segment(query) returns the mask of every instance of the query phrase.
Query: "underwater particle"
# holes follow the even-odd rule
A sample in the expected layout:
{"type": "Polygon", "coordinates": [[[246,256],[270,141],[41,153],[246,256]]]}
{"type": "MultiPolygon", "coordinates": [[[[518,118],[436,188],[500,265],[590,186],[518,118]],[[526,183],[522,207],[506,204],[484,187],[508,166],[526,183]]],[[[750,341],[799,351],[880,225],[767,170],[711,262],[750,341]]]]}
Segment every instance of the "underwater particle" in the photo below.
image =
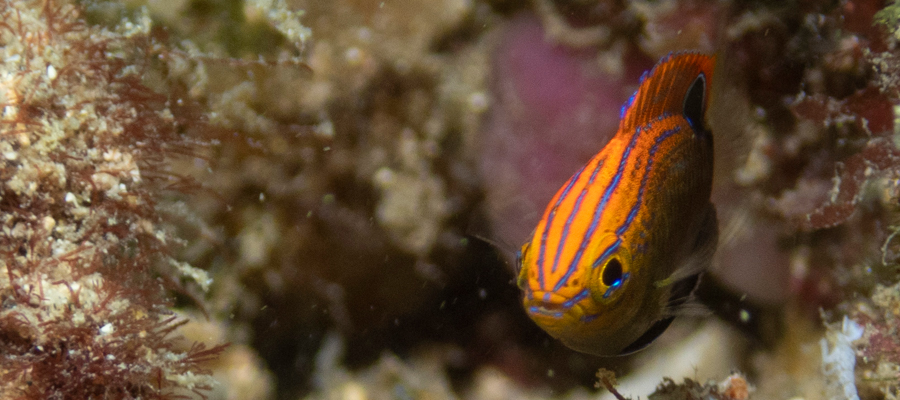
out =
{"type": "Polygon", "coordinates": [[[857,392],[855,381],[856,349],[853,342],[862,338],[865,329],[845,315],[840,326],[834,325],[828,325],[825,337],[820,340],[822,359],[822,372],[826,378],[826,395],[832,399],[839,399],[858,400],[859,396],[857,392]]]}

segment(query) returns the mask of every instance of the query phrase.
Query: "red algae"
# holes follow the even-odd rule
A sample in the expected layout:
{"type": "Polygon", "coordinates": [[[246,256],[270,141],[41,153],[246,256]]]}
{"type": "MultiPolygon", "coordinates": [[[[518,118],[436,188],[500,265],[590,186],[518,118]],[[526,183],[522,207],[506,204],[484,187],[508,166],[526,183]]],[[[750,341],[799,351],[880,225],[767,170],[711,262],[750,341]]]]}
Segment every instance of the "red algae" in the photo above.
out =
{"type": "Polygon", "coordinates": [[[204,364],[218,356],[225,346],[208,347],[199,342],[181,350],[175,331],[187,321],[171,315],[166,289],[183,289],[182,276],[207,289],[210,280],[205,272],[174,259],[172,246],[178,239],[164,224],[158,201],[166,194],[175,194],[189,179],[169,169],[169,159],[195,156],[204,142],[183,137],[182,132],[203,127],[187,105],[177,106],[173,100],[146,87],[140,79],[154,50],[146,24],[127,22],[113,30],[86,25],[80,8],[66,1],[13,1],[0,4],[0,47],[4,61],[0,81],[2,169],[3,184],[0,188],[0,299],[0,397],[5,399],[176,398],[190,392],[202,397],[214,384],[204,364]]]}
{"type": "MultiPolygon", "coordinates": [[[[149,7],[149,15],[136,12],[142,30],[123,42],[104,35],[120,32],[81,24],[79,8],[50,6],[55,33],[75,27],[101,33],[107,46],[74,47],[85,61],[28,65],[38,80],[1,80],[2,85],[37,81],[35,94],[3,90],[4,105],[21,106],[5,125],[9,131],[1,149],[5,226],[0,244],[8,260],[0,276],[0,345],[15,352],[0,369],[15,397],[37,396],[20,371],[27,369],[47,383],[40,390],[113,397],[196,396],[226,397],[224,385],[207,392],[206,367],[261,382],[254,398],[351,398],[408,395],[444,399],[596,399],[594,372],[600,367],[616,370],[624,395],[653,398],[820,398],[837,393],[868,399],[896,396],[897,357],[898,152],[895,142],[900,58],[897,54],[897,7],[873,0],[809,1],[789,4],[676,0],[645,2],[553,0],[533,2],[443,0],[422,5],[354,0],[218,2],[129,2],[149,7]],[[718,321],[686,318],[649,349],[633,358],[597,359],[576,354],[554,343],[524,317],[504,261],[464,234],[483,213],[493,230],[476,232],[514,250],[533,227],[549,196],[615,132],[621,106],[636,87],[638,76],[663,54],[684,50],[714,52],[722,63],[711,110],[717,157],[715,196],[722,234],[713,277],[747,299],[785,310],[786,326],[764,351],[718,321]],[[186,292],[199,299],[207,282],[212,300],[208,310],[216,335],[198,334],[189,339],[235,342],[216,363],[205,363],[220,350],[172,344],[183,327],[166,312],[166,286],[156,279],[188,282],[186,292]],[[40,97],[41,87],[67,88],[80,76],[106,92],[86,102],[40,97]],[[164,207],[158,196],[194,187],[174,171],[196,171],[212,195],[164,207]],[[38,122],[48,120],[61,132],[48,160],[34,164],[38,122]],[[226,134],[213,145],[189,139],[204,114],[226,134]],[[150,386],[136,368],[118,368],[148,361],[134,355],[136,350],[157,350],[150,386]],[[186,216],[184,243],[166,229],[164,215],[186,216]],[[59,367],[98,378],[94,381],[61,381],[59,367]],[[140,129],[158,126],[159,118],[169,123],[158,138],[140,129]],[[172,244],[183,244],[187,264],[178,262],[172,244]],[[161,160],[186,153],[174,170],[161,160]],[[37,322],[35,315],[54,310],[58,313],[37,322]],[[180,108],[179,99],[202,109],[180,108]],[[179,50],[161,51],[171,41],[179,50]]],[[[31,35],[18,35],[33,46],[54,35],[31,35]]],[[[100,14],[120,6],[100,1],[100,14]]]]}

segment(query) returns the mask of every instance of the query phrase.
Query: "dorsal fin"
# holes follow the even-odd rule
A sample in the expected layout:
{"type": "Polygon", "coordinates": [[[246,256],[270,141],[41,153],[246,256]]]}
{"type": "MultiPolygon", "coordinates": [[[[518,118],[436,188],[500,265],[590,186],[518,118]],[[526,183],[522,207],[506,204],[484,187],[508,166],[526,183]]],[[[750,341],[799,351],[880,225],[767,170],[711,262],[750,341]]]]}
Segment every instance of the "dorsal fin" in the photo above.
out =
{"type": "Polygon", "coordinates": [[[696,53],[679,53],[666,56],[642,79],[639,88],[625,106],[620,125],[620,131],[630,131],[641,125],[669,115],[683,115],[693,125],[705,125],[704,119],[710,93],[710,85],[715,61],[715,57],[696,53]]]}

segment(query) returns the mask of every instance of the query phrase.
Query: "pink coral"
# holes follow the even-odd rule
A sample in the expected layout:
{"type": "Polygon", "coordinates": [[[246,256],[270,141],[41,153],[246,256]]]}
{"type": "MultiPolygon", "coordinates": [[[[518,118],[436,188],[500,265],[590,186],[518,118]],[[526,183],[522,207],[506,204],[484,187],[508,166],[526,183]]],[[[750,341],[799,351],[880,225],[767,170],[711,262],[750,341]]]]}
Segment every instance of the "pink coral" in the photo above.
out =
{"type": "Polygon", "coordinates": [[[620,108],[632,93],[640,73],[653,65],[651,60],[631,50],[602,54],[595,51],[571,49],[548,42],[541,24],[532,16],[520,16],[512,20],[501,35],[493,62],[493,88],[495,103],[481,137],[481,154],[480,169],[487,188],[487,205],[496,240],[517,247],[533,228],[550,197],[571,174],[605,144],[618,128],[620,108]],[[609,58],[612,70],[604,70],[595,63],[601,57],[609,58]]]}

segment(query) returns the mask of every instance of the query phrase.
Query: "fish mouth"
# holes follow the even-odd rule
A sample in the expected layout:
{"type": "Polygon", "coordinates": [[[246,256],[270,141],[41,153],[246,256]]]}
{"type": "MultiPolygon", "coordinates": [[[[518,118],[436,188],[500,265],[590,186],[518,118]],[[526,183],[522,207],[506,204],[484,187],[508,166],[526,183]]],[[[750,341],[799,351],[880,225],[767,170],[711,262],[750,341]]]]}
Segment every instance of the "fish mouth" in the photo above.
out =
{"type": "Polygon", "coordinates": [[[537,315],[547,317],[562,318],[569,309],[565,308],[560,304],[546,303],[542,302],[538,302],[538,304],[533,304],[528,307],[528,312],[533,315],[537,315]]]}
{"type": "Polygon", "coordinates": [[[550,319],[561,319],[567,315],[571,317],[579,318],[583,315],[583,311],[580,305],[573,301],[574,299],[567,298],[556,293],[536,291],[527,296],[524,301],[526,310],[533,319],[539,319],[543,320],[550,319]]]}
{"type": "Polygon", "coordinates": [[[586,297],[588,292],[584,291],[575,296],[570,298],[551,292],[536,291],[527,294],[523,302],[527,313],[532,320],[549,330],[553,330],[553,328],[564,324],[564,320],[573,320],[587,323],[597,318],[600,314],[588,314],[580,302],[586,297]]]}

